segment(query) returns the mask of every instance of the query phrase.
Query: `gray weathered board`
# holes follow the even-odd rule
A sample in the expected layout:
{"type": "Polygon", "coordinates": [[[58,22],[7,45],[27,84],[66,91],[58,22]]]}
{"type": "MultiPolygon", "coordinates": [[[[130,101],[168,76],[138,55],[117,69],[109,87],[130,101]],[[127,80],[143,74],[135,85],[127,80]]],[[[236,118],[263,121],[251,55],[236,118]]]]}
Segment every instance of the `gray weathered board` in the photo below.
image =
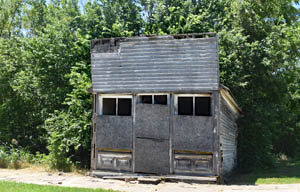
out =
{"type": "Polygon", "coordinates": [[[162,36],[158,37],[140,37],[121,39],[116,38],[94,41],[91,52],[92,72],[92,82],[93,92],[102,92],[100,93],[113,92],[119,93],[128,92],[149,92],[172,91],[187,91],[210,90],[216,90],[219,88],[218,63],[218,53],[216,37],[202,38],[174,39],[173,36],[162,36]]]}
{"type": "Polygon", "coordinates": [[[175,149],[182,150],[193,150],[209,152],[213,152],[213,117],[195,116],[174,116],[173,119],[173,146],[175,149]]]}
{"type": "Polygon", "coordinates": [[[237,114],[233,111],[229,105],[224,99],[222,96],[220,99],[221,108],[220,113],[220,140],[221,146],[222,160],[223,158],[222,165],[222,174],[224,175],[229,174],[236,165],[237,157],[237,126],[236,122],[237,114]]]}
{"type": "Polygon", "coordinates": [[[122,149],[132,149],[132,145],[133,139],[132,137],[133,121],[131,116],[98,116],[96,122],[97,129],[96,134],[96,148],[101,148],[122,149]]]}

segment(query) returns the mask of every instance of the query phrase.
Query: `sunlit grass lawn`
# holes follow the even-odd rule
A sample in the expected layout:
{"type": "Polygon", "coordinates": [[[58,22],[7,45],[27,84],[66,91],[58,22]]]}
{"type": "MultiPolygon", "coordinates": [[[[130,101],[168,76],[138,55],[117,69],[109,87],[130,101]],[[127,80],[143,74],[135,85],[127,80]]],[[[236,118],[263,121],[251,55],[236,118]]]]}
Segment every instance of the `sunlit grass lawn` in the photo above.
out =
{"type": "Polygon", "coordinates": [[[232,180],[229,184],[289,184],[300,183],[300,161],[290,161],[284,160],[286,161],[279,161],[274,168],[267,170],[257,170],[251,173],[243,174],[238,174],[234,176],[233,176],[232,180]]]}
{"type": "Polygon", "coordinates": [[[14,182],[0,181],[0,191],[3,192],[117,192],[112,190],[96,189],[92,189],[78,188],[68,187],[52,186],[38,185],[34,184],[30,184],[18,183],[14,182]]]}

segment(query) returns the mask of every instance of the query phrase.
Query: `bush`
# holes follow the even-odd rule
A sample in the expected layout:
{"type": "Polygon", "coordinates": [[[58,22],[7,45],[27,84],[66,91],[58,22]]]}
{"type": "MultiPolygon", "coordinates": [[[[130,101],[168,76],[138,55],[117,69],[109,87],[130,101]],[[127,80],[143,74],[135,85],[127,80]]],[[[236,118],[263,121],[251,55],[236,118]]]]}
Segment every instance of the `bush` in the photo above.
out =
{"type": "MultiPolygon", "coordinates": [[[[88,147],[89,137],[88,132],[82,131],[84,129],[88,129],[90,124],[86,125],[80,121],[80,118],[76,119],[69,114],[65,112],[56,112],[53,116],[46,121],[46,125],[49,135],[49,140],[48,148],[50,152],[49,155],[49,161],[51,169],[56,169],[62,171],[71,171],[72,164],[77,160],[75,159],[71,159],[75,156],[80,156],[80,152],[81,148],[85,148],[87,152],[89,151],[88,147]]],[[[82,157],[83,159],[87,157],[82,157]]],[[[84,156],[88,156],[88,154],[84,156]]]]}
{"type": "Polygon", "coordinates": [[[67,95],[64,103],[69,109],[56,111],[45,121],[44,127],[48,134],[48,140],[49,160],[51,168],[63,171],[71,171],[72,164],[84,168],[88,168],[90,161],[90,140],[91,118],[92,112],[90,108],[92,99],[90,95],[85,91],[92,86],[87,71],[90,71],[90,64],[80,62],[71,68],[71,73],[66,76],[71,80],[69,82],[73,89],[71,93],[67,95]]]}
{"type": "Polygon", "coordinates": [[[8,155],[4,146],[0,146],[0,168],[8,168],[9,162],[9,155],[8,155]]]}
{"type": "Polygon", "coordinates": [[[10,145],[8,146],[4,144],[5,145],[0,146],[0,168],[8,168],[19,169],[25,166],[27,165],[25,164],[32,164],[33,162],[34,156],[27,151],[27,150],[20,147],[18,147],[14,145],[10,145]]]}
{"type": "Polygon", "coordinates": [[[13,146],[10,151],[10,167],[16,169],[22,168],[21,167],[21,163],[20,152],[19,150],[14,148],[13,146]]]}
{"type": "Polygon", "coordinates": [[[31,164],[40,165],[44,165],[48,166],[50,164],[49,162],[50,160],[49,155],[43,154],[39,152],[35,152],[37,153],[34,155],[32,155],[32,157],[30,161],[31,164]]]}

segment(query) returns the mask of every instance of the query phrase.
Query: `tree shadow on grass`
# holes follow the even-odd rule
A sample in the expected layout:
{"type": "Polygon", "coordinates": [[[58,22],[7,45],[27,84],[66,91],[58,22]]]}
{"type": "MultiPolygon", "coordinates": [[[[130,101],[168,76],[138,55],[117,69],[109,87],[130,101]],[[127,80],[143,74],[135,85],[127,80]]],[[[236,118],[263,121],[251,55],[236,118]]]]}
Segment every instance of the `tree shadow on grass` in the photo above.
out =
{"type": "Polygon", "coordinates": [[[276,164],[274,168],[265,170],[257,170],[250,173],[238,173],[234,174],[228,184],[235,185],[245,185],[266,184],[285,184],[300,183],[300,161],[289,161],[285,160],[285,161],[282,160],[277,163],[276,164]]]}

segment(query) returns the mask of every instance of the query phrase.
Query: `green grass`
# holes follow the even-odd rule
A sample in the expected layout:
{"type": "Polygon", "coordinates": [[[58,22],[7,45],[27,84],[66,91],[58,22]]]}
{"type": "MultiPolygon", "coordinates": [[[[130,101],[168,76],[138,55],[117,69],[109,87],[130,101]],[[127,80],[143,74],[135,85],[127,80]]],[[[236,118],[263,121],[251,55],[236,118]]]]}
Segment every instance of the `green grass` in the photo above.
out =
{"type": "Polygon", "coordinates": [[[112,190],[96,189],[76,188],[72,187],[68,187],[52,186],[38,185],[34,184],[30,184],[18,183],[14,182],[0,181],[0,191],[3,192],[117,192],[112,190]]]}
{"type": "Polygon", "coordinates": [[[239,173],[233,176],[232,180],[231,180],[230,184],[289,184],[300,183],[300,161],[290,161],[284,160],[286,161],[279,161],[274,168],[267,170],[257,170],[250,173],[245,174],[239,173]]]}

